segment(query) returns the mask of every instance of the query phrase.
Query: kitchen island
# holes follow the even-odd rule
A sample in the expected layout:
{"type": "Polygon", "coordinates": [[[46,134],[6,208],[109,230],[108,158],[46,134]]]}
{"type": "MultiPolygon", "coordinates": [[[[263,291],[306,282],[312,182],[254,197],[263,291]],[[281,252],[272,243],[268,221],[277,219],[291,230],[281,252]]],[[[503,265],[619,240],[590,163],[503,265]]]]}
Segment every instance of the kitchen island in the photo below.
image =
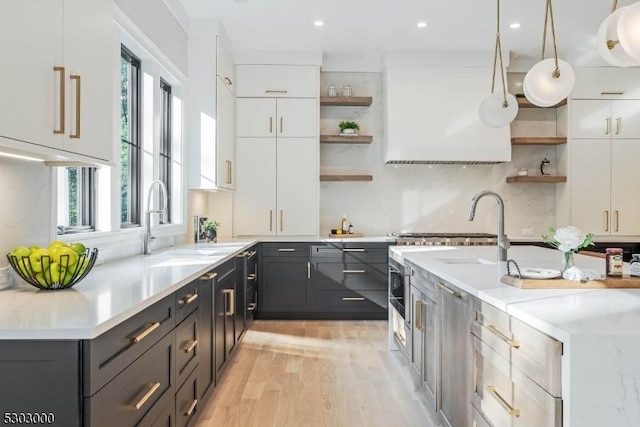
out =
{"type": "MultiPolygon", "coordinates": [[[[640,426],[640,364],[640,289],[588,289],[583,290],[521,289],[500,282],[500,277],[506,273],[506,262],[497,262],[496,247],[430,248],[404,250],[393,246],[390,251],[401,252],[406,261],[471,295],[481,304],[488,304],[515,319],[561,342],[561,417],[563,426],[583,427],[608,425],[615,426],[640,426]]],[[[508,258],[516,260],[521,267],[559,268],[561,254],[555,250],[529,246],[520,246],[509,249],[508,258]]],[[[576,255],[576,266],[604,272],[604,259],[576,255]]],[[[510,337],[501,337],[509,341],[510,337]]]]}

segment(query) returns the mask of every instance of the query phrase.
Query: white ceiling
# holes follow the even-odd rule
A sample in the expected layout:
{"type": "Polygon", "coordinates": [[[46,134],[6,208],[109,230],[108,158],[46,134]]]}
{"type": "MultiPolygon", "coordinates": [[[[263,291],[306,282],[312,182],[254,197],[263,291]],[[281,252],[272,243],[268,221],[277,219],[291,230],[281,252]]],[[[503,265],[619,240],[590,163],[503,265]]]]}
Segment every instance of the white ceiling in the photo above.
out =
{"type": "MultiPolygon", "coordinates": [[[[219,17],[236,50],[320,50],[327,54],[340,54],[358,52],[365,54],[379,53],[386,50],[409,49],[475,49],[492,50],[494,45],[496,18],[496,0],[490,0],[314,0],[246,0],[245,4],[233,0],[180,0],[190,17],[219,17]],[[416,25],[421,19],[429,23],[426,29],[418,29],[416,25]],[[313,22],[319,19],[326,23],[322,28],[313,27],[313,22]]],[[[593,42],[599,26],[609,13],[612,2],[605,0],[553,0],[553,7],[559,51],[561,56],[597,55],[593,42]]],[[[511,51],[512,58],[540,58],[543,26],[545,11],[545,0],[501,0],[501,33],[503,48],[511,51]],[[515,21],[521,22],[521,29],[509,30],[509,24],[515,21]]],[[[631,4],[634,0],[620,0],[619,7],[631,4]]]]}

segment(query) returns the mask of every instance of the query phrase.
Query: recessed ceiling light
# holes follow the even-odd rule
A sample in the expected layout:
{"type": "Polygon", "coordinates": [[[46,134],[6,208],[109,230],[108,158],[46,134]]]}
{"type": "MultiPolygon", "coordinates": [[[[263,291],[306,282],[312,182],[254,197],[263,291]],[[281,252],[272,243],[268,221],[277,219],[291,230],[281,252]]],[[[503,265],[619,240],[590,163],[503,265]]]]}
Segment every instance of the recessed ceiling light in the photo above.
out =
{"type": "Polygon", "coordinates": [[[314,21],[313,25],[317,27],[321,27],[324,26],[324,22],[321,20],[318,20],[314,21]]]}
{"type": "Polygon", "coordinates": [[[428,24],[426,23],[428,22],[420,21],[422,22],[418,22],[417,25],[418,28],[426,28],[428,24]]]}
{"type": "Polygon", "coordinates": [[[509,25],[509,27],[512,29],[516,29],[520,28],[521,24],[518,22],[514,22],[509,25]]]}

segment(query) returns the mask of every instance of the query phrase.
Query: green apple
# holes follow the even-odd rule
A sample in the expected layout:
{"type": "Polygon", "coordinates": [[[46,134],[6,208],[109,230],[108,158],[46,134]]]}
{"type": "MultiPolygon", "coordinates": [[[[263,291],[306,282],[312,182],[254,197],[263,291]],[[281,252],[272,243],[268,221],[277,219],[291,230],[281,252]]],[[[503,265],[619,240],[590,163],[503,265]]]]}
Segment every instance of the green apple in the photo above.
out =
{"type": "Polygon", "coordinates": [[[59,263],[62,267],[67,268],[71,266],[75,265],[78,260],[78,254],[72,249],[68,247],[60,247],[57,251],[57,255],[59,259],[59,263]]]}
{"type": "Polygon", "coordinates": [[[38,249],[42,249],[42,247],[38,245],[31,245],[29,248],[30,251],[32,252],[38,249]]]}
{"type": "MultiPolygon", "coordinates": [[[[49,267],[48,274],[50,277],[52,283],[60,283],[61,275],[63,269],[62,268],[59,263],[55,262],[53,262],[49,267]]],[[[46,278],[46,274],[45,272],[45,276],[46,278]]]]}
{"type": "Polygon", "coordinates": [[[87,250],[86,246],[84,244],[77,242],[76,243],[72,243],[68,246],[73,250],[79,255],[85,254],[87,250]]]}
{"type": "Polygon", "coordinates": [[[46,249],[37,249],[31,253],[29,257],[31,265],[32,270],[37,273],[47,269],[50,263],[51,259],[49,253],[46,249]]]}
{"type": "Polygon", "coordinates": [[[10,258],[15,262],[19,272],[28,277],[32,276],[30,267],[28,259],[31,252],[29,248],[23,246],[19,246],[12,249],[9,254],[10,258]]]}
{"type": "Polygon", "coordinates": [[[54,246],[58,246],[67,247],[68,245],[67,243],[59,240],[53,240],[49,245],[49,247],[54,246]]]}
{"type": "Polygon", "coordinates": [[[19,246],[12,249],[9,253],[10,257],[15,257],[18,263],[19,262],[21,261],[23,257],[27,257],[29,256],[31,252],[29,248],[23,246],[19,246]]]}
{"type": "Polygon", "coordinates": [[[35,277],[37,281],[41,286],[49,288],[47,287],[49,287],[47,282],[42,272],[38,272],[35,277]]]}
{"type": "Polygon", "coordinates": [[[59,263],[60,261],[60,253],[63,248],[63,246],[57,245],[50,245],[47,249],[51,258],[51,261],[54,262],[59,263]]]}

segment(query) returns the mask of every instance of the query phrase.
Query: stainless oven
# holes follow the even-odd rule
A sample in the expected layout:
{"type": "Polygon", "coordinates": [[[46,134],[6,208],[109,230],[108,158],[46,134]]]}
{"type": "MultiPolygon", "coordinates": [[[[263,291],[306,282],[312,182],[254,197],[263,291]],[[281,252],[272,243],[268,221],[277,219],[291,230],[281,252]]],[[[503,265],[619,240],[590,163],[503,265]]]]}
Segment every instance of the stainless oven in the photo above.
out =
{"type": "Polygon", "coordinates": [[[408,356],[410,348],[410,326],[409,321],[411,316],[407,313],[410,309],[406,299],[409,295],[409,279],[405,273],[405,269],[403,263],[397,261],[389,257],[389,301],[390,341],[391,347],[400,349],[408,356]]]}

